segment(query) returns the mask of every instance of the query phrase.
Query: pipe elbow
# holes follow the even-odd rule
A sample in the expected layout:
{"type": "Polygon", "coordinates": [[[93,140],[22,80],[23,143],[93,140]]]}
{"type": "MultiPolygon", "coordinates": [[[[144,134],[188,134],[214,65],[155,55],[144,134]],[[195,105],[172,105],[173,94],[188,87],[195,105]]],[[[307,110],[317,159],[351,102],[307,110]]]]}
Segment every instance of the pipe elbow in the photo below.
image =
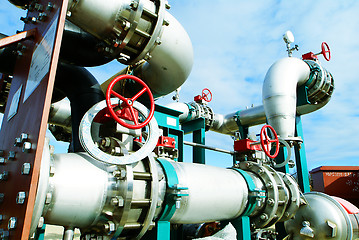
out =
{"type": "Polygon", "coordinates": [[[170,13],[166,12],[166,18],[169,22],[169,25],[164,27],[161,39],[161,44],[156,46],[151,53],[151,59],[144,63],[134,70],[134,74],[138,76],[148,84],[155,97],[163,96],[168,94],[180,87],[186,80],[192,70],[193,62],[193,50],[191,41],[186,31],[182,26],[170,13]]]}
{"type": "Polygon", "coordinates": [[[263,104],[267,120],[270,125],[274,127],[280,137],[284,139],[294,137],[295,127],[297,92],[297,86],[306,82],[310,75],[310,67],[303,61],[297,58],[289,57],[278,60],[272,65],[268,71],[265,77],[262,94],[263,104]]]}

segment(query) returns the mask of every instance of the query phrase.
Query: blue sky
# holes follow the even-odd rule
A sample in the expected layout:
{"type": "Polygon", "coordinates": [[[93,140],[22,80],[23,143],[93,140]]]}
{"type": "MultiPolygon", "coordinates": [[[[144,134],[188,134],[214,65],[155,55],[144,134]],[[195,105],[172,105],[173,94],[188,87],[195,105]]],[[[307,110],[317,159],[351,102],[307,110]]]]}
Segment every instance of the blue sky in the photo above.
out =
{"type": "MultiPolygon", "coordinates": [[[[209,106],[217,113],[225,114],[244,109],[251,105],[262,105],[261,92],[264,76],[271,65],[277,60],[286,56],[286,49],[282,37],[284,31],[291,30],[295,37],[295,44],[299,44],[299,52],[295,52],[292,56],[300,58],[302,54],[310,51],[319,52],[322,41],[329,43],[333,58],[329,63],[319,56],[319,58],[325,68],[332,73],[335,81],[335,90],[331,101],[323,109],[302,117],[306,149],[309,169],[324,165],[358,165],[359,155],[359,142],[357,138],[359,131],[359,78],[357,73],[359,66],[359,16],[359,1],[312,1],[308,0],[294,1],[283,1],[205,0],[182,0],[169,2],[171,6],[170,13],[175,16],[188,32],[194,48],[194,64],[192,72],[181,90],[181,101],[188,102],[204,88],[210,88],[213,94],[213,99],[209,106]]],[[[19,17],[25,15],[25,11],[20,10],[3,0],[0,9],[0,32],[11,35],[23,27],[19,17]]],[[[119,63],[112,62],[104,66],[89,69],[101,83],[124,67],[119,63]]],[[[227,149],[232,149],[232,138],[214,133],[207,133],[206,144],[227,149]]],[[[214,154],[208,151],[207,156],[210,163],[222,161],[229,165],[230,159],[222,154],[214,154]]],[[[157,102],[164,104],[171,102],[171,94],[157,102]]]]}

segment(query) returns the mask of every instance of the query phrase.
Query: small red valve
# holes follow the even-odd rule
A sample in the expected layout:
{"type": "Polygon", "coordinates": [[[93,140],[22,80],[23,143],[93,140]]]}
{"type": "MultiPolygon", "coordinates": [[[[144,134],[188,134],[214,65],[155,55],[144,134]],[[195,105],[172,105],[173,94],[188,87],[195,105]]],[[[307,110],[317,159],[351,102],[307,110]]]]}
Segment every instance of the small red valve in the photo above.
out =
{"type": "Polygon", "coordinates": [[[207,88],[204,88],[202,91],[202,95],[198,95],[194,97],[194,101],[197,102],[201,102],[202,100],[208,102],[210,102],[212,99],[212,95],[211,91],[207,88]]]}
{"type": "Polygon", "coordinates": [[[261,146],[266,155],[270,158],[276,158],[279,152],[279,146],[280,148],[278,136],[276,132],[272,126],[268,125],[264,125],[261,130],[260,135],[260,140],[261,146]],[[271,143],[275,143],[276,144],[275,148],[275,152],[272,156],[270,152],[271,148],[271,143]],[[272,139],[268,136],[267,129],[271,131],[272,134],[271,134],[274,138],[272,139]]]}
{"type": "Polygon", "coordinates": [[[106,92],[106,102],[109,113],[114,120],[123,126],[132,129],[139,129],[145,127],[149,123],[152,118],[154,114],[154,101],[153,96],[149,88],[142,80],[135,76],[131,75],[120,75],[113,79],[109,85],[106,92]],[[115,84],[126,79],[130,79],[134,81],[138,84],[142,86],[142,90],[141,90],[136,94],[132,97],[126,98],[113,90],[115,84]],[[150,100],[150,110],[148,115],[146,119],[141,123],[139,123],[137,110],[133,106],[134,102],[146,92],[150,100]],[[115,109],[119,105],[111,105],[111,96],[119,98],[122,102],[119,110],[115,109]],[[134,124],[125,123],[124,119],[134,122],[134,124]]]}
{"type": "Polygon", "coordinates": [[[321,50],[323,50],[319,53],[315,54],[313,52],[309,52],[305,54],[302,55],[302,59],[305,60],[316,60],[319,58],[316,56],[320,55],[324,55],[322,56],[328,61],[330,61],[331,57],[331,54],[330,49],[327,43],[326,42],[322,42],[321,46],[321,50]]]}
{"type": "Polygon", "coordinates": [[[328,61],[330,61],[331,57],[331,54],[330,49],[327,43],[325,42],[323,42],[321,46],[322,51],[321,52],[320,54],[322,54],[324,58],[328,61]]]}

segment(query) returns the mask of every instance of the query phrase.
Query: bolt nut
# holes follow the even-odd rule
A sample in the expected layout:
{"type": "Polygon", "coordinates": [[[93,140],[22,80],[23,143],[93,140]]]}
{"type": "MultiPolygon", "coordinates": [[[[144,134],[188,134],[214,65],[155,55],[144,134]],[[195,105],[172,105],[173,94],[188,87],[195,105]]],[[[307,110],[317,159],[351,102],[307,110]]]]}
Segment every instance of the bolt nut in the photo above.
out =
{"type": "Polygon", "coordinates": [[[263,213],[260,217],[260,219],[264,221],[268,219],[268,215],[264,213],[264,215],[263,213]]]}
{"type": "Polygon", "coordinates": [[[29,135],[26,133],[21,133],[20,138],[19,136],[21,143],[22,143],[29,139],[29,135]]]}
{"type": "Polygon", "coordinates": [[[9,173],[8,171],[3,171],[2,175],[1,173],[0,176],[0,181],[6,181],[8,179],[9,173]]]}
{"type": "Polygon", "coordinates": [[[0,193],[0,203],[2,203],[4,201],[5,195],[4,193],[0,193]]]}
{"type": "Polygon", "coordinates": [[[274,206],[275,202],[274,199],[270,198],[272,199],[268,199],[268,203],[270,206],[274,206]]]}
{"type": "Polygon", "coordinates": [[[21,174],[24,175],[29,175],[31,170],[31,164],[29,163],[25,163],[22,165],[21,174]]]}
{"type": "Polygon", "coordinates": [[[16,153],[13,151],[9,151],[8,156],[8,160],[14,160],[15,158],[16,153]]]}
{"type": "Polygon", "coordinates": [[[25,153],[29,153],[31,149],[31,145],[32,146],[30,142],[24,142],[23,144],[22,151],[25,153]]]}
{"type": "Polygon", "coordinates": [[[21,146],[22,143],[20,137],[16,138],[15,137],[14,146],[20,147],[18,146],[21,146]]]}
{"type": "Polygon", "coordinates": [[[17,224],[17,219],[16,217],[12,217],[9,219],[8,226],[8,230],[11,230],[16,228],[17,224]]]}
{"type": "Polygon", "coordinates": [[[112,232],[114,232],[116,230],[116,226],[112,221],[108,221],[108,222],[104,224],[104,227],[105,231],[112,232]]]}
{"type": "Polygon", "coordinates": [[[2,229],[0,229],[0,239],[3,240],[8,240],[10,235],[9,232],[10,231],[6,231],[2,229]]]}
{"type": "Polygon", "coordinates": [[[4,157],[0,157],[0,164],[5,164],[6,163],[6,159],[4,157]]]}
{"type": "Polygon", "coordinates": [[[169,26],[170,22],[169,24],[169,21],[164,19],[163,21],[163,25],[168,26],[169,26]]]}
{"type": "Polygon", "coordinates": [[[114,206],[123,207],[124,205],[124,200],[122,196],[118,196],[111,198],[111,205],[114,206]]]}
{"type": "Polygon", "coordinates": [[[138,2],[134,1],[132,1],[130,5],[130,7],[134,10],[136,10],[138,7],[138,2]]]}
{"type": "Polygon", "coordinates": [[[46,205],[50,204],[52,200],[52,193],[48,193],[46,194],[45,203],[46,205]]]}
{"type": "Polygon", "coordinates": [[[53,3],[52,2],[48,2],[48,4],[46,8],[47,11],[51,11],[54,7],[53,3]]]}
{"type": "Polygon", "coordinates": [[[37,228],[42,228],[44,224],[44,217],[40,217],[39,222],[37,226],[37,228]]]}
{"type": "Polygon", "coordinates": [[[126,175],[126,170],[124,169],[121,169],[113,171],[113,176],[118,179],[125,179],[126,175]]]}
{"type": "Polygon", "coordinates": [[[16,199],[16,203],[19,204],[24,204],[26,197],[26,193],[24,192],[18,192],[16,199]]]}

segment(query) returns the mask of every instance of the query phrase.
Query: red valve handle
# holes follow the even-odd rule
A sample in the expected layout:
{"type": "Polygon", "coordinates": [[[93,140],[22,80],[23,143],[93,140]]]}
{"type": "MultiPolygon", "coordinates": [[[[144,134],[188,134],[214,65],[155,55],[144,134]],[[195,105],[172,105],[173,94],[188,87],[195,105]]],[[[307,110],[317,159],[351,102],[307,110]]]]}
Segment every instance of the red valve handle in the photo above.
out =
{"type": "Polygon", "coordinates": [[[154,101],[153,96],[149,88],[142,80],[135,76],[131,75],[120,75],[113,79],[109,85],[106,92],[106,101],[107,107],[112,118],[117,122],[123,126],[130,129],[139,129],[145,127],[149,123],[152,118],[154,114],[154,101]],[[140,91],[134,96],[130,98],[126,98],[121,95],[113,90],[114,85],[118,82],[125,79],[130,79],[141,85],[144,88],[140,91]],[[134,110],[133,104],[141,95],[146,92],[150,99],[150,111],[147,118],[141,123],[139,123],[135,113],[135,108],[134,110]],[[127,108],[130,112],[134,124],[130,124],[123,121],[118,115],[118,113],[124,113],[127,108]],[[114,107],[117,107],[117,105],[111,105],[111,96],[114,96],[118,98],[122,101],[121,105],[121,109],[115,112],[114,107]]]}
{"type": "Polygon", "coordinates": [[[210,102],[212,99],[212,95],[211,91],[207,88],[204,88],[202,91],[202,99],[207,102],[210,102]]]}
{"type": "Polygon", "coordinates": [[[273,127],[269,125],[264,125],[261,130],[260,135],[260,140],[261,146],[266,155],[270,158],[276,158],[279,152],[279,146],[280,148],[278,136],[273,127]],[[270,149],[271,143],[276,143],[276,147],[275,152],[272,156],[270,153],[270,149]],[[268,135],[266,130],[269,129],[274,137],[274,139],[271,139],[268,135]]]}
{"type": "Polygon", "coordinates": [[[321,54],[323,54],[324,58],[328,61],[330,61],[331,57],[331,54],[330,49],[327,43],[326,42],[322,42],[321,47],[322,50],[321,54]],[[327,54],[328,52],[328,56],[327,54]]]}

